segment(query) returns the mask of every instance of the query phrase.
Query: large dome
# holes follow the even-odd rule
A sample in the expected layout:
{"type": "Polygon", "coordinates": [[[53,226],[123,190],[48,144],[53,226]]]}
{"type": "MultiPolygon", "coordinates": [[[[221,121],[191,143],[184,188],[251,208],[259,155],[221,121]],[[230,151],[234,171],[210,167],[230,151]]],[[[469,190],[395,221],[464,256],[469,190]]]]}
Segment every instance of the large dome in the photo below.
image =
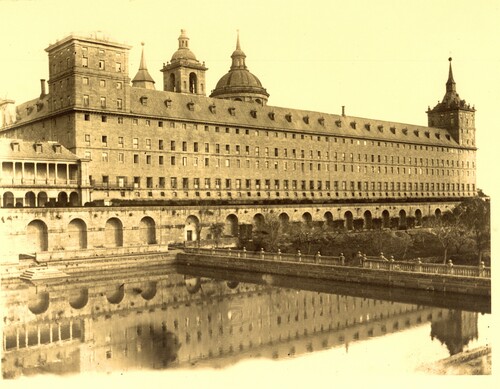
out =
{"type": "Polygon", "coordinates": [[[217,82],[216,87],[211,93],[211,97],[245,101],[254,101],[261,104],[265,104],[269,95],[266,90],[262,85],[259,79],[247,69],[245,62],[246,54],[241,50],[238,36],[236,50],[231,54],[232,61],[232,65],[228,73],[226,74],[217,82]]]}

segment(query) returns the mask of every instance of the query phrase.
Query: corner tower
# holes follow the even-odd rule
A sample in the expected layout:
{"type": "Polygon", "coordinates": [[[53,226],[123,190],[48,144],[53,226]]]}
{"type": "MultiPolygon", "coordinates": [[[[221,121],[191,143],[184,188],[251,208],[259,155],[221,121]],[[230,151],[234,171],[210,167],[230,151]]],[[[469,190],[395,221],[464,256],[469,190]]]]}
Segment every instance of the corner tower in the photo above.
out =
{"type": "Polygon", "coordinates": [[[266,105],[269,95],[266,90],[262,85],[259,79],[248,70],[245,61],[246,56],[240,46],[239,33],[238,33],[236,45],[236,50],[231,54],[232,64],[229,72],[222,77],[218,82],[215,88],[209,97],[242,101],[253,102],[262,105],[266,105]]]}
{"type": "Polygon", "coordinates": [[[162,73],[163,71],[164,91],[171,91],[181,93],[188,93],[200,95],[205,95],[205,73],[207,69],[204,63],[199,62],[194,54],[189,48],[189,40],[185,30],[181,30],[181,34],[178,39],[179,43],[178,50],[173,54],[170,62],[163,66],[162,73]]]}
{"type": "Polygon", "coordinates": [[[452,65],[451,63],[452,59],[450,56],[449,61],[449,75],[446,84],[446,92],[442,101],[437,104],[434,108],[427,110],[428,118],[428,126],[447,129],[452,137],[459,145],[467,147],[475,147],[475,108],[467,104],[465,100],[461,100],[456,90],[456,84],[453,77],[452,65]]]}

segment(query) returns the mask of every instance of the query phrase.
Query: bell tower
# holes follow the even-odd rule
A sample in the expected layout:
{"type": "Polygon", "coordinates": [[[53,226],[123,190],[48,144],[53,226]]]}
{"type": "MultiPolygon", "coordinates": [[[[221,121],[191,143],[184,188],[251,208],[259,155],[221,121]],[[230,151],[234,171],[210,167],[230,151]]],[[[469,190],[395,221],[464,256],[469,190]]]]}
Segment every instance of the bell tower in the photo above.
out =
{"type": "Polygon", "coordinates": [[[163,71],[164,91],[202,95],[206,95],[205,73],[208,69],[204,63],[199,62],[194,54],[189,48],[189,39],[185,30],[181,30],[181,34],[178,39],[179,43],[178,49],[173,55],[170,62],[163,66],[162,73],[163,71]]]}
{"type": "Polygon", "coordinates": [[[459,95],[456,90],[456,84],[453,77],[452,64],[452,59],[450,56],[449,61],[449,75],[446,84],[446,92],[442,101],[437,104],[433,109],[429,107],[426,112],[428,116],[428,126],[433,127],[447,129],[452,137],[459,145],[467,147],[475,148],[475,108],[467,104],[465,100],[460,99],[459,95]]]}

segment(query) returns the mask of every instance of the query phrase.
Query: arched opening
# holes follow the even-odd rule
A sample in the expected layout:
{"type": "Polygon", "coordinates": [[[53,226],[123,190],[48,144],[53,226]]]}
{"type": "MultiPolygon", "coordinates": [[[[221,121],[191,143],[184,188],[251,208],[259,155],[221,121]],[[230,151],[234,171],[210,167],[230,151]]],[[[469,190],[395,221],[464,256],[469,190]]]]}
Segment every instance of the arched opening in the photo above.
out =
{"type": "Polygon", "coordinates": [[[108,247],[119,247],[123,246],[123,229],[122,222],[117,218],[112,218],[106,221],[105,228],[105,245],[108,247]]]}
{"type": "Polygon", "coordinates": [[[40,292],[35,295],[29,300],[28,307],[31,312],[35,314],[40,314],[46,312],[49,306],[49,293],[47,292],[40,292]]]}
{"type": "Polygon", "coordinates": [[[25,206],[30,207],[35,207],[36,205],[36,197],[34,193],[35,192],[30,191],[25,194],[25,206]]]}
{"type": "Polygon", "coordinates": [[[390,215],[388,211],[386,210],[385,209],[382,213],[382,228],[390,228],[390,215]]]}
{"type": "Polygon", "coordinates": [[[435,216],[436,218],[440,218],[442,215],[442,213],[440,209],[438,207],[435,211],[435,216]]]}
{"type": "Polygon", "coordinates": [[[353,216],[352,212],[348,211],[346,211],[344,215],[345,224],[345,228],[348,230],[353,230],[354,226],[353,225],[353,216]]]}
{"type": "Polygon", "coordinates": [[[48,232],[47,225],[43,221],[39,220],[34,220],[28,224],[26,233],[27,239],[27,244],[28,252],[34,252],[34,253],[48,250],[48,232]]]}
{"type": "Polygon", "coordinates": [[[79,194],[76,192],[71,192],[69,198],[70,207],[71,206],[79,206],[79,194]]]}
{"type": "Polygon", "coordinates": [[[141,296],[146,300],[150,300],[156,295],[157,289],[157,283],[155,282],[148,282],[146,289],[142,291],[141,296]]]}
{"type": "Polygon", "coordinates": [[[197,84],[198,86],[197,76],[196,74],[192,72],[189,76],[189,89],[190,93],[197,93],[197,84]]]}
{"type": "Polygon", "coordinates": [[[168,90],[176,92],[176,81],[175,76],[174,74],[170,74],[169,81],[169,88],[168,90]]]}
{"type": "Polygon", "coordinates": [[[14,196],[12,192],[5,192],[3,195],[3,207],[14,207],[14,196]]]}
{"type": "Polygon", "coordinates": [[[68,233],[66,243],[66,247],[73,249],[83,249],[87,248],[87,228],[86,224],[83,220],[79,219],[73,219],[68,225],[68,233]]]}
{"type": "Polygon", "coordinates": [[[198,234],[200,223],[199,219],[195,216],[191,215],[186,219],[184,230],[184,236],[186,241],[194,241],[198,240],[198,234]]]}
{"type": "Polygon", "coordinates": [[[302,221],[307,224],[310,224],[312,221],[312,215],[308,212],[306,212],[302,214],[302,221]]]}
{"type": "Polygon", "coordinates": [[[81,309],[85,307],[87,305],[88,301],[88,290],[87,288],[83,288],[81,289],[75,293],[71,294],[69,298],[69,303],[72,308],[77,309],[81,309]]]}
{"type": "Polygon", "coordinates": [[[327,211],[324,215],[324,224],[328,227],[332,227],[334,223],[333,222],[333,216],[331,212],[327,211]]]}
{"type": "Polygon", "coordinates": [[[256,230],[259,230],[264,227],[265,223],[265,219],[263,215],[259,213],[253,216],[253,225],[254,225],[256,230]]]}
{"type": "Polygon", "coordinates": [[[37,201],[38,207],[45,207],[48,201],[48,197],[47,193],[42,191],[43,192],[39,192],[37,196],[37,201]]]}
{"type": "Polygon", "coordinates": [[[404,210],[400,210],[399,215],[399,219],[398,228],[401,229],[406,229],[407,227],[407,222],[406,213],[404,210]]]}
{"type": "Polygon", "coordinates": [[[288,214],[284,212],[282,213],[280,213],[278,217],[279,221],[281,224],[281,226],[287,226],[289,223],[290,219],[288,214]]]}
{"type": "Polygon", "coordinates": [[[421,226],[422,224],[422,213],[420,209],[417,209],[415,212],[415,225],[417,226],[421,226]]]}
{"type": "Polygon", "coordinates": [[[367,229],[371,229],[373,228],[372,223],[372,215],[370,211],[368,210],[366,211],[365,211],[363,216],[364,220],[364,228],[367,229]]]}
{"type": "Polygon", "coordinates": [[[224,230],[226,235],[233,237],[239,236],[238,235],[238,219],[236,215],[232,214],[231,214],[226,217],[224,230]]]}
{"type": "Polygon", "coordinates": [[[122,285],[117,286],[112,290],[111,290],[106,293],[106,297],[109,303],[114,304],[118,304],[123,300],[125,292],[124,284],[120,284],[122,285]]]}
{"type": "Polygon", "coordinates": [[[68,202],[68,196],[66,192],[61,192],[58,194],[57,201],[59,206],[66,206],[68,202]]]}
{"type": "Polygon", "coordinates": [[[139,229],[139,233],[140,243],[147,244],[156,244],[156,230],[155,221],[151,217],[147,216],[141,219],[139,229]]]}
{"type": "Polygon", "coordinates": [[[198,292],[201,288],[201,279],[198,277],[194,277],[184,276],[185,284],[187,290],[190,294],[194,294],[198,292]]]}

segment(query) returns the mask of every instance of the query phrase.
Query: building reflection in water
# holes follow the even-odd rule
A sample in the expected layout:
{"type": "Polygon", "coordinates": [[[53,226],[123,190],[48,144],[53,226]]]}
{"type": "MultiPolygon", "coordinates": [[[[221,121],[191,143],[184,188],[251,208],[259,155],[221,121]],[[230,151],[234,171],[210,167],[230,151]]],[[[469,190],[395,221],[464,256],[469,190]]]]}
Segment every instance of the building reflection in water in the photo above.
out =
{"type": "Polygon", "coordinates": [[[431,322],[431,337],[436,337],[447,346],[451,354],[461,351],[469,341],[478,337],[477,313],[333,294],[244,283],[220,281],[177,274],[171,269],[149,269],[129,275],[108,276],[101,274],[42,285],[34,285],[17,280],[9,280],[2,285],[2,299],[5,303],[4,317],[2,374],[4,378],[45,373],[62,374],[84,372],[101,372],[178,367],[207,366],[222,367],[247,358],[283,358],[335,347],[348,347],[349,343],[400,331],[431,322]]]}

